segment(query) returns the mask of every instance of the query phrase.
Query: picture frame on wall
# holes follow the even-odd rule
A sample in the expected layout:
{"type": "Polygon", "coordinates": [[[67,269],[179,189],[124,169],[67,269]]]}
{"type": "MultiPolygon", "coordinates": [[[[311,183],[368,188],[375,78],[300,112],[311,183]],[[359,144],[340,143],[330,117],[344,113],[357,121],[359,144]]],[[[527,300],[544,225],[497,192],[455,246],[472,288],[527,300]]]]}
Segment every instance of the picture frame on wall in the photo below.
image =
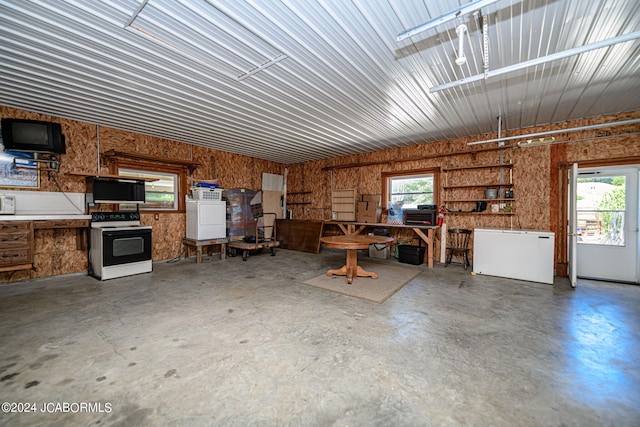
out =
{"type": "Polygon", "coordinates": [[[40,181],[38,163],[34,161],[35,157],[33,153],[12,151],[3,149],[0,153],[0,187],[31,188],[39,188],[40,181]]]}

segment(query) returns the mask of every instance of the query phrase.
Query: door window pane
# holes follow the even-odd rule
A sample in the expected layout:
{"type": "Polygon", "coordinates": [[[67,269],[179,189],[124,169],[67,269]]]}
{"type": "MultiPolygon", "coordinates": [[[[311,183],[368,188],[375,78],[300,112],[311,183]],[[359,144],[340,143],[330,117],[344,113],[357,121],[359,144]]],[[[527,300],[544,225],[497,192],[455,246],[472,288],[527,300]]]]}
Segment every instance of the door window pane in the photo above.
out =
{"type": "Polygon", "coordinates": [[[577,187],[577,231],[579,244],[591,244],[624,246],[625,196],[626,176],[597,176],[599,177],[578,178],[577,187]]]}

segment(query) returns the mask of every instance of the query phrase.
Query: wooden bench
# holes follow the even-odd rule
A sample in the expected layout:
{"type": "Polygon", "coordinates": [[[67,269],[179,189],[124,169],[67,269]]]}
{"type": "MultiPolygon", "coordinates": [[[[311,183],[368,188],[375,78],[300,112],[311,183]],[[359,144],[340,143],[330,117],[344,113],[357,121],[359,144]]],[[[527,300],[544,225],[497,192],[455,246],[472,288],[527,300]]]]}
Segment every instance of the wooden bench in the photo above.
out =
{"type": "Polygon", "coordinates": [[[223,261],[226,257],[226,247],[228,242],[228,238],[223,238],[203,240],[198,240],[186,238],[183,238],[182,242],[184,246],[185,250],[185,256],[187,259],[190,255],[190,249],[195,246],[196,252],[196,263],[202,263],[202,258],[203,248],[208,247],[214,245],[221,245],[220,258],[223,261]]]}

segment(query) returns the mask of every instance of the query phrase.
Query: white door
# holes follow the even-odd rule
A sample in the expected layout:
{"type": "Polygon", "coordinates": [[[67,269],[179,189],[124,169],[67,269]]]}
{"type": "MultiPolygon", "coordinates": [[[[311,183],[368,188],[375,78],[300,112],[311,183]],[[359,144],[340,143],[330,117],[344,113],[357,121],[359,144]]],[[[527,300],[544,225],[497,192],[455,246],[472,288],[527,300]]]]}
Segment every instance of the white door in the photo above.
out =
{"type": "Polygon", "coordinates": [[[640,167],[624,167],[579,169],[578,174],[576,198],[577,210],[577,275],[581,277],[635,283],[639,283],[640,260],[638,260],[639,247],[638,226],[638,208],[639,198],[638,181],[640,167]]]}
{"type": "Polygon", "coordinates": [[[569,176],[569,213],[568,217],[569,221],[568,226],[568,238],[569,272],[569,277],[572,288],[575,288],[577,284],[577,207],[577,200],[577,178],[578,172],[577,163],[573,163],[569,176]]]}

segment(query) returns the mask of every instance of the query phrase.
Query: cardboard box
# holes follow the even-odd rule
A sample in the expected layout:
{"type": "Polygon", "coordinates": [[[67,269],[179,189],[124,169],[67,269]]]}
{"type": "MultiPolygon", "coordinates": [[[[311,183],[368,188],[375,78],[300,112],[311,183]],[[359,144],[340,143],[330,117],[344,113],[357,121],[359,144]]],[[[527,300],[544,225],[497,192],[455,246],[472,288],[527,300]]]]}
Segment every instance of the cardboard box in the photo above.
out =
{"type": "Polygon", "coordinates": [[[376,202],[361,201],[357,203],[357,222],[374,223],[380,223],[381,209],[376,202]]]}
{"type": "Polygon", "coordinates": [[[381,206],[382,196],[379,194],[362,194],[361,197],[361,201],[364,202],[374,202],[378,208],[381,206]]]}

